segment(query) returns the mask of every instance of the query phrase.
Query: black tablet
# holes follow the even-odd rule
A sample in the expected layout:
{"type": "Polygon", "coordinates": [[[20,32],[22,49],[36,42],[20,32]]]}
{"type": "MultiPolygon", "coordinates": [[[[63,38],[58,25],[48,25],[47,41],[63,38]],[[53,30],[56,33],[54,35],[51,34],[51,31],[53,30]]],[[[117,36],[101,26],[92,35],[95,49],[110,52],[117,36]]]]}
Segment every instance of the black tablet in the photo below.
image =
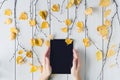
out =
{"type": "Polygon", "coordinates": [[[65,39],[53,39],[55,40],[51,40],[50,45],[50,62],[52,69],[52,74],[70,74],[71,69],[72,65],[73,57],[73,43],[69,45],[68,46],[65,42],[65,39]]]}

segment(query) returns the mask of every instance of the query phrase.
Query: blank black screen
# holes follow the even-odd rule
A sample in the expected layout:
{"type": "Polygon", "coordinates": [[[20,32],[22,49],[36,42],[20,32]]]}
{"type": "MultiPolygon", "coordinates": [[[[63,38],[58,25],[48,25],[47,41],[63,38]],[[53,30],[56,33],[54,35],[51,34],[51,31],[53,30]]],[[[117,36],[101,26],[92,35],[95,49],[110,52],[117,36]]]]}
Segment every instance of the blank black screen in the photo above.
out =
{"type": "Polygon", "coordinates": [[[72,65],[73,55],[73,50],[72,52],[73,48],[73,43],[69,45],[66,44],[64,39],[54,39],[56,40],[51,40],[50,45],[51,45],[50,48],[51,48],[50,53],[50,62],[52,69],[52,73],[55,74],[70,74],[71,69],[72,65]]]}

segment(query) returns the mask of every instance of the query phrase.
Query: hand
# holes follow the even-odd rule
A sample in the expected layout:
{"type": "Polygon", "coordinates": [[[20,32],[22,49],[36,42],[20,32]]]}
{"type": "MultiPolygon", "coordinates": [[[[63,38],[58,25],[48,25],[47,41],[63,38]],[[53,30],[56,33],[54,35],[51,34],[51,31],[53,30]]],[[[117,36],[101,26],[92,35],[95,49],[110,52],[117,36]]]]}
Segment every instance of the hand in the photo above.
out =
{"type": "Polygon", "coordinates": [[[41,80],[48,80],[51,74],[52,70],[50,64],[49,57],[50,59],[50,49],[49,47],[45,54],[43,64],[43,71],[41,75],[41,80]]]}
{"type": "Polygon", "coordinates": [[[80,57],[77,51],[78,50],[73,49],[73,65],[71,69],[71,74],[73,78],[73,80],[81,80],[80,75],[80,66],[81,68],[80,61],[80,57]]]}

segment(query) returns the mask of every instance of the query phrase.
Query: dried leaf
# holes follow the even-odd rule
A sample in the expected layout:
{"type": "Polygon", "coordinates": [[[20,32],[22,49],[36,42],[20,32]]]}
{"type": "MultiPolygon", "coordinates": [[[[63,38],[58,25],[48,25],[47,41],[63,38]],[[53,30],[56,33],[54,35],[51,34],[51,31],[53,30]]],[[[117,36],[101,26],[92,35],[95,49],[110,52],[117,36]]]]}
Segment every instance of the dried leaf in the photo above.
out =
{"type": "Polygon", "coordinates": [[[9,16],[13,15],[12,14],[12,11],[10,9],[6,9],[4,13],[4,15],[9,16]]]}
{"type": "Polygon", "coordinates": [[[63,30],[61,31],[65,33],[68,32],[68,28],[66,27],[64,27],[60,30],[63,30]]]}
{"type": "Polygon", "coordinates": [[[48,28],[49,27],[49,23],[47,21],[43,21],[41,24],[41,28],[44,29],[48,28]]]}
{"type": "Polygon", "coordinates": [[[84,38],[83,41],[85,47],[89,47],[90,46],[90,42],[89,38],[84,38]]]}
{"type": "Polygon", "coordinates": [[[92,15],[93,11],[92,7],[90,7],[85,10],[85,15],[92,15]]]}
{"type": "Polygon", "coordinates": [[[66,19],[65,22],[66,25],[69,26],[71,25],[72,21],[70,19],[66,19]]]}
{"type": "Polygon", "coordinates": [[[58,12],[60,9],[60,5],[58,4],[53,4],[52,9],[53,12],[58,12]]]}
{"type": "Polygon", "coordinates": [[[8,25],[12,23],[12,19],[11,18],[7,18],[9,19],[6,19],[5,24],[9,24],[8,25]]]}
{"type": "Polygon", "coordinates": [[[97,61],[102,60],[102,53],[99,49],[96,53],[96,57],[97,61]]]}
{"type": "Polygon", "coordinates": [[[39,14],[43,20],[46,20],[48,13],[46,10],[43,10],[39,12],[39,14]]]}
{"type": "Polygon", "coordinates": [[[111,9],[109,9],[105,11],[104,14],[104,18],[108,17],[110,15],[111,11],[111,9]]]}
{"type": "Polygon", "coordinates": [[[30,20],[29,23],[31,27],[35,26],[36,24],[36,20],[30,20]]]}
{"type": "Polygon", "coordinates": [[[16,33],[13,33],[13,31],[10,35],[10,40],[15,40],[16,38],[16,33]]]}
{"type": "Polygon", "coordinates": [[[79,5],[81,1],[82,0],[74,0],[74,3],[75,5],[79,5]]]}
{"type": "Polygon", "coordinates": [[[19,20],[27,20],[28,18],[28,16],[26,12],[22,12],[20,15],[19,20]]]}
{"type": "Polygon", "coordinates": [[[10,32],[13,33],[14,33],[18,34],[19,32],[19,31],[16,27],[12,27],[11,29],[10,27],[10,32]]]}
{"type": "Polygon", "coordinates": [[[115,49],[113,48],[115,48],[114,44],[113,47],[112,45],[108,51],[107,56],[109,58],[115,55],[115,49]]]}
{"type": "Polygon", "coordinates": [[[99,6],[104,7],[108,7],[110,4],[111,3],[110,0],[100,0],[99,6]]]}
{"type": "Polygon", "coordinates": [[[32,51],[28,51],[27,50],[26,55],[28,58],[32,58],[33,54],[32,51]]]}
{"type": "Polygon", "coordinates": [[[65,38],[65,43],[68,45],[72,44],[73,40],[68,38],[66,40],[65,38]]]}
{"type": "Polygon", "coordinates": [[[81,21],[77,22],[76,24],[78,31],[78,32],[82,32],[84,28],[84,26],[83,22],[79,22],[81,21]]]}

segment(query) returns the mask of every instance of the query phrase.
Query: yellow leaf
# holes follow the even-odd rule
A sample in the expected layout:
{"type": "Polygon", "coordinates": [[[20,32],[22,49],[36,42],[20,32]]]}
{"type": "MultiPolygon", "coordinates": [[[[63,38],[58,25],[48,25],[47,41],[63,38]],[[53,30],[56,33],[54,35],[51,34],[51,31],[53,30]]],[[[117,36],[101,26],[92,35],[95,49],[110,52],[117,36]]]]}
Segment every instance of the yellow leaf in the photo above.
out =
{"type": "Polygon", "coordinates": [[[21,64],[24,63],[24,60],[22,56],[17,56],[16,60],[17,64],[21,64]]]}
{"type": "Polygon", "coordinates": [[[23,52],[22,48],[21,50],[18,51],[18,54],[22,54],[23,52]]]}
{"type": "Polygon", "coordinates": [[[31,72],[36,72],[37,70],[37,66],[33,65],[32,64],[30,71],[31,72]]]}
{"type": "Polygon", "coordinates": [[[29,23],[31,27],[32,25],[32,27],[36,25],[36,20],[30,20],[29,23]]]}
{"type": "Polygon", "coordinates": [[[48,13],[46,10],[43,10],[39,12],[39,14],[43,20],[46,20],[48,13]]]}
{"type": "Polygon", "coordinates": [[[93,11],[92,7],[90,7],[85,10],[85,15],[92,15],[93,11]]]}
{"type": "Polygon", "coordinates": [[[50,47],[50,40],[46,40],[45,43],[46,46],[49,47],[50,47]]]}
{"type": "Polygon", "coordinates": [[[60,30],[63,30],[61,31],[65,33],[68,32],[68,28],[66,27],[64,27],[60,30]]]}
{"type": "Polygon", "coordinates": [[[104,14],[104,18],[108,17],[110,15],[111,11],[111,9],[109,9],[105,11],[104,14]]]}
{"type": "Polygon", "coordinates": [[[31,45],[34,46],[42,46],[43,42],[44,41],[40,38],[34,38],[30,40],[31,45]]]}
{"type": "Polygon", "coordinates": [[[53,35],[51,33],[49,36],[48,34],[48,39],[52,40],[53,39],[53,35]]]}
{"type": "Polygon", "coordinates": [[[109,58],[115,55],[115,48],[114,50],[115,46],[111,46],[109,50],[108,49],[107,57],[109,58]]]}
{"type": "Polygon", "coordinates": [[[10,35],[10,39],[12,40],[16,39],[16,33],[13,33],[13,31],[10,35]]]}
{"type": "Polygon", "coordinates": [[[66,44],[68,45],[72,44],[73,40],[68,38],[66,39],[65,40],[66,44]]]}
{"type": "Polygon", "coordinates": [[[53,4],[52,9],[53,12],[57,12],[61,9],[60,8],[59,4],[53,4]]]}
{"type": "Polygon", "coordinates": [[[97,61],[102,60],[102,53],[99,49],[96,53],[96,57],[97,61]]]}
{"type": "Polygon", "coordinates": [[[7,18],[9,19],[6,19],[5,24],[9,24],[8,25],[12,23],[12,19],[11,18],[7,18]]]}
{"type": "Polygon", "coordinates": [[[19,30],[17,28],[13,27],[11,29],[10,27],[10,32],[13,33],[14,33],[18,34],[19,32],[19,30]]]}
{"type": "Polygon", "coordinates": [[[104,25],[100,26],[99,27],[98,25],[97,30],[103,38],[107,38],[108,36],[108,28],[104,25]]]}
{"type": "Polygon", "coordinates": [[[90,42],[89,38],[84,38],[83,41],[85,47],[89,47],[90,46],[90,42]]]}
{"type": "Polygon", "coordinates": [[[74,4],[74,0],[69,0],[69,1],[66,7],[67,9],[71,8],[74,4]]]}
{"type": "Polygon", "coordinates": [[[26,55],[28,58],[32,58],[33,54],[32,51],[28,51],[27,50],[26,55]]]}
{"type": "Polygon", "coordinates": [[[69,26],[71,25],[72,21],[70,19],[66,19],[65,22],[66,25],[69,26]]]}
{"type": "Polygon", "coordinates": [[[23,12],[20,14],[19,20],[27,20],[28,18],[28,17],[27,13],[23,12]]]}
{"type": "Polygon", "coordinates": [[[111,24],[110,20],[105,20],[104,25],[108,27],[112,25],[111,24]]]}
{"type": "Polygon", "coordinates": [[[10,9],[6,9],[4,13],[4,15],[9,16],[13,15],[12,14],[12,11],[10,9]]]}
{"type": "Polygon", "coordinates": [[[81,1],[82,0],[74,0],[74,3],[75,5],[79,5],[81,1]]]}
{"type": "Polygon", "coordinates": [[[104,7],[105,7],[109,6],[111,2],[109,1],[111,0],[100,0],[99,6],[104,7]]]}
{"type": "Polygon", "coordinates": [[[49,23],[47,21],[43,21],[41,24],[41,28],[44,29],[48,28],[49,27],[49,23]]]}
{"type": "Polygon", "coordinates": [[[43,66],[41,65],[42,66],[38,66],[39,71],[42,73],[43,71],[43,66]]]}

